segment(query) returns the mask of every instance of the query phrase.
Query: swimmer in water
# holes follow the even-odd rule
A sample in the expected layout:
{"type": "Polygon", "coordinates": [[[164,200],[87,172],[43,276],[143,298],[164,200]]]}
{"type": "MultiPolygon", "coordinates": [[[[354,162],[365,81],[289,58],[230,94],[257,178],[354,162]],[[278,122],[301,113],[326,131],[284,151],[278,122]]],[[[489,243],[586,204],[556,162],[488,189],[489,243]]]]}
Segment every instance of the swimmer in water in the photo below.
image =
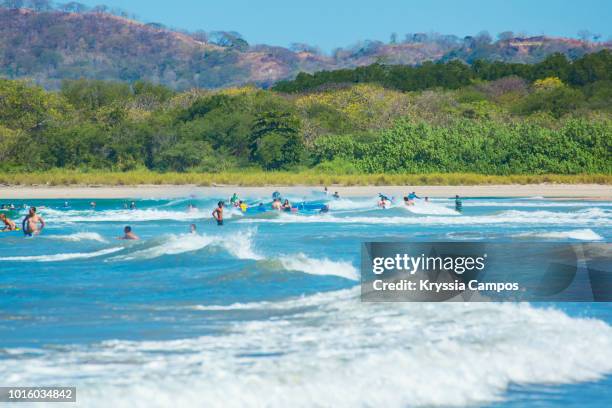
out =
{"type": "Polygon", "coordinates": [[[125,240],[139,240],[139,237],[132,232],[132,228],[129,226],[125,226],[124,229],[124,234],[123,236],[118,238],[118,239],[125,240]]]}

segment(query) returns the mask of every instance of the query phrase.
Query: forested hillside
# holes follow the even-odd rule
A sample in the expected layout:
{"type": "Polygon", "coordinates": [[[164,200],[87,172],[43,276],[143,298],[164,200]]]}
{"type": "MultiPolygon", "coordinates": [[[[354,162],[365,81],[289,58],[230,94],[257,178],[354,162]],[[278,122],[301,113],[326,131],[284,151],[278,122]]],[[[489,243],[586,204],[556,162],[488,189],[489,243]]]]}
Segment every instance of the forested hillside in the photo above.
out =
{"type": "Polygon", "coordinates": [[[339,82],[329,82],[334,73],[313,75],[327,80],[286,93],[249,87],[209,91],[200,89],[178,92],[165,86],[138,81],[132,84],[91,80],[64,81],[59,92],[49,91],[26,82],[0,79],[0,168],[5,171],[31,171],[58,168],[88,171],[148,169],[158,171],[222,171],[242,169],[291,170],[313,168],[322,173],[397,173],[472,172],[484,174],[612,174],[612,59],[608,50],[570,62],[558,54],[535,66],[499,63],[468,66],[456,61],[411,69],[377,66],[363,68],[373,80],[355,84],[341,75],[339,82]]]}
{"type": "Polygon", "coordinates": [[[100,79],[132,83],[139,80],[162,84],[176,90],[184,90],[192,88],[218,88],[248,84],[267,87],[282,79],[292,79],[300,72],[312,72],[370,65],[376,63],[387,65],[413,65],[431,61],[449,61],[455,59],[471,63],[477,60],[535,63],[554,53],[560,53],[573,59],[592,52],[612,47],[609,43],[594,42],[592,38],[577,40],[541,36],[528,37],[502,32],[496,42],[486,33],[461,38],[451,35],[412,33],[401,37],[393,33],[388,42],[374,41],[362,41],[345,48],[338,48],[330,54],[321,53],[317,48],[306,44],[294,44],[289,48],[267,45],[249,44],[247,39],[232,31],[216,32],[205,31],[187,32],[168,28],[158,23],[144,23],[134,20],[126,12],[114,12],[103,5],[91,9],[77,2],[66,3],[53,8],[48,0],[0,0],[0,77],[13,79],[28,78],[48,89],[58,89],[64,79],[100,79]]]}

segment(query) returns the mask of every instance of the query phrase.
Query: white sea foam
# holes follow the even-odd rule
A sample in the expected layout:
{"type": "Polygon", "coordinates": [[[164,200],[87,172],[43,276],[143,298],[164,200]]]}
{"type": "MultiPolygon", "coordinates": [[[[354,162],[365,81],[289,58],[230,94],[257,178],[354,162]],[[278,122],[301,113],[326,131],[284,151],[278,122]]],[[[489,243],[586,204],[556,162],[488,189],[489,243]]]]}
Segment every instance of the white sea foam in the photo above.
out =
{"type": "Polygon", "coordinates": [[[0,261],[14,261],[37,262],[54,262],[78,259],[85,259],[97,257],[114,253],[124,249],[123,247],[113,247],[97,251],[82,253],[62,253],[46,255],[23,256],[7,257],[0,257],[0,261]]]}
{"type": "Polygon", "coordinates": [[[459,215],[461,214],[451,208],[446,207],[440,204],[428,202],[415,201],[415,204],[410,206],[403,205],[399,207],[416,214],[443,215],[459,215]]]}
{"type": "Polygon", "coordinates": [[[183,253],[196,251],[208,246],[214,242],[214,238],[206,235],[190,234],[181,234],[177,235],[171,234],[160,237],[153,246],[126,254],[113,257],[108,261],[116,261],[121,260],[125,261],[134,260],[152,259],[166,255],[174,255],[183,253]]]}
{"type": "MultiPolygon", "coordinates": [[[[44,211],[45,219],[49,222],[61,223],[66,222],[140,222],[162,220],[172,220],[183,221],[201,219],[207,219],[211,217],[210,211],[198,209],[191,211],[179,211],[152,209],[136,210],[87,210],[83,211],[73,210],[63,211],[48,209],[44,211]]],[[[227,212],[226,218],[232,218],[232,212],[227,212]]]]}
{"type": "Polygon", "coordinates": [[[301,253],[280,257],[279,259],[283,267],[288,270],[294,270],[315,275],[330,275],[337,276],[352,280],[358,280],[358,272],[351,262],[333,261],[327,258],[319,259],[309,257],[301,253]]]}
{"type": "Polygon", "coordinates": [[[587,225],[612,226],[612,211],[599,208],[591,208],[572,212],[536,211],[527,211],[509,210],[490,215],[453,217],[449,216],[431,216],[433,215],[402,217],[376,217],[354,216],[340,217],[329,214],[306,216],[283,214],[277,218],[264,220],[256,219],[245,219],[238,222],[243,223],[258,223],[262,222],[279,223],[330,223],[353,224],[383,224],[416,225],[475,225],[498,224],[533,224],[556,225],[587,225]]]}
{"type": "Polygon", "coordinates": [[[561,231],[534,231],[517,234],[514,235],[514,237],[523,237],[528,238],[532,237],[536,238],[557,239],[569,239],[589,241],[596,241],[603,240],[603,237],[598,234],[590,229],[575,229],[577,230],[561,231]]]}
{"type": "MultiPolygon", "coordinates": [[[[277,303],[288,315],[274,319],[235,321],[223,333],[191,339],[164,341],[111,341],[85,346],[74,345],[33,353],[14,353],[20,357],[3,360],[0,370],[5,385],[39,385],[50,380],[79,387],[78,406],[96,407],[241,406],[335,406],[339,407],[370,406],[402,407],[483,405],[500,400],[510,384],[559,384],[596,380],[612,371],[612,327],[598,320],[573,318],[553,309],[540,309],[524,304],[363,304],[358,301],[358,288],[277,303]]],[[[274,303],[258,302],[233,308],[266,308],[274,303]]]]}
{"type": "Polygon", "coordinates": [[[88,241],[95,241],[104,243],[109,242],[99,234],[94,232],[78,232],[80,233],[75,233],[67,235],[44,235],[43,237],[50,239],[65,241],[71,242],[88,241]]]}

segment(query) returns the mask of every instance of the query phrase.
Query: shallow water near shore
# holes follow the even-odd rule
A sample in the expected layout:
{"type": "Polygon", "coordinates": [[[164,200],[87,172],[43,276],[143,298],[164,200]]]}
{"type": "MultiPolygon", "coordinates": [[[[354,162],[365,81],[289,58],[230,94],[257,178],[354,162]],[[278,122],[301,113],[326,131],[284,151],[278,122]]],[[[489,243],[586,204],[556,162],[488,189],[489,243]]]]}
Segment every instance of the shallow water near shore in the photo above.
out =
{"type": "MultiPolygon", "coordinates": [[[[0,377],[4,386],[53,385],[77,386],[78,406],[356,406],[612,406],[612,309],[608,303],[508,304],[360,303],[358,289],[360,242],[377,240],[420,241],[510,240],[515,241],[609,242],[612,235],[612,201],[555,201],[538,198],[490,198],[464,200],[462,213],[455,212],[453,199],[420,200],[413,209],[400,205],[378,210],[375,197],[330,199],[315,192],[288,198],[292,201],[329,201],[329,213],[243,215],[228,208],[224,227],[215,226],[210,214],[220,197],[194,197],[137,201],[135,210],[124,209],[124,200],[98,200],[95,211],[89,207],[90,200],[70,200],[66,209],[63,200],[12,200],[17,205],[37,205],[48,225],[40,236],[25,239],[20,232],[0,233],[0,377]],[[126,224],[142,239],[134,242],[116,240],[126,224]],[[191,222],[197,225],[197,234],[188,234],[191,222]]],[[[268,197],[248,197],[248,202],[269,201],[268,197]]],[[[22,210],[10,214],[15,218],[23,216],[22,210]]]]}

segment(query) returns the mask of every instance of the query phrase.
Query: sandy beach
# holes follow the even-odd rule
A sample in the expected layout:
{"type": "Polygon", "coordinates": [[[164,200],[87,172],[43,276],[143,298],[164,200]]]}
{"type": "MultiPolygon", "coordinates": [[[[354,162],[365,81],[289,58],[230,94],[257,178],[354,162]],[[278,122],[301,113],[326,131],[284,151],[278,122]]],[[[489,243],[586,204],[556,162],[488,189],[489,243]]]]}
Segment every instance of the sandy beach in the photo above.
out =
{"type": "MultiPolygon", "coordinates": [[[[37,186],[0,186],[0,201],[10,199],[67,199],[90,198],[106,199],[115,198],[169,198],[195,196],[227,197],[236,192],[243,196],[266,196],[277,190],[287,194],[303,195],[317,190],[322,191],[324,187],[308,186],[277,186],[257,187],[225,186],[203,187],[192,185],[141,185],[137,186],[82,186],[59,187],[37,186]]],[[[534,184],[532,185],[495,185],[449,186],[379,186],[329,187],[330,194],[337,191],[340,195],[354,197],[375,195],[380,192],[395,196],[401,196],[415,190],[419,196],[440,197],[450,197],[458,194],[463,197],[542,197],[560,199],[566,198],[612,200],[612,185],[586,184],[534,184]]]]}

